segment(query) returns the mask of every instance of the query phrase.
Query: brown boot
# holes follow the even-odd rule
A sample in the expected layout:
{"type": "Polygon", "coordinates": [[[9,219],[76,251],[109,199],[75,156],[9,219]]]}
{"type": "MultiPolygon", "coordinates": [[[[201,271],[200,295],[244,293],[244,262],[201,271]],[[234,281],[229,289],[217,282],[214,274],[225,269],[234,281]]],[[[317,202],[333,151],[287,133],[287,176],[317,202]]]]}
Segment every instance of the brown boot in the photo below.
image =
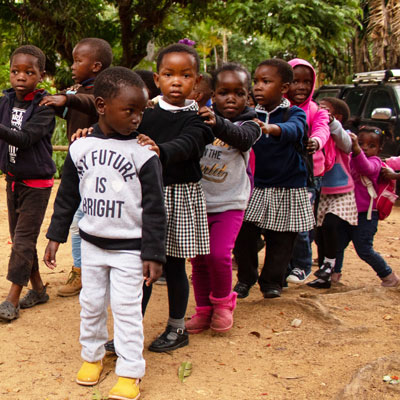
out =
{"type": "Polygon", "coordinates": [[[79,294],[82,287],[81,280],[81,269],[73,266],[68,278],[66,284],[59,288],[57,294],[58,296],[65,297],[69,297],[74,296],[79,294]]]}
{"type": "Polygon", "coordinates": [[[397,273],[393,272],[380,280],[382,281],[381,285],[385,287],[395,287],[399,285],[400,283],[400,278],[395,274],[397,273]]]}

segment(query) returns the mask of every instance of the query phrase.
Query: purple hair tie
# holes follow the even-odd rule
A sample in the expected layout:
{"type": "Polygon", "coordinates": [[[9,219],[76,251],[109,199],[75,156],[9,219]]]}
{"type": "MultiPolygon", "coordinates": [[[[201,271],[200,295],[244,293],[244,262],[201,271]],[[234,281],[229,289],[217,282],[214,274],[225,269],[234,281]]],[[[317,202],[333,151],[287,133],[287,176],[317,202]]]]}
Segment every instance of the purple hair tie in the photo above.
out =
{"type": "Polygon", "coordinates": [[[186,38],[179,40],[178,44],[179,43],[184,44],[189,46],[193,46],[197,43],[196,42],[187,38],[186,38]]]}

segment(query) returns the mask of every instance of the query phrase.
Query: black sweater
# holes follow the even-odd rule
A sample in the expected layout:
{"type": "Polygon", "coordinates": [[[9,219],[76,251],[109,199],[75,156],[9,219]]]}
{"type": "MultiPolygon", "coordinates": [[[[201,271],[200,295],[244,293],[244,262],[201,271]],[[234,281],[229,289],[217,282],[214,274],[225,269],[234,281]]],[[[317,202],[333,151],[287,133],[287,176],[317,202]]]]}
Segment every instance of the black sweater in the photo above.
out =
{"type": "Polygon", "coordinates": [[[0,98],[0,169],[7,174],[8,179],[16,180],[37,179],[51,179],[57,169],[52,159],[52,150],[51,139],[55,124],[55,114],[52,108],[44,106],[39,107],[39,103],[47,92],[41,91],[27,95],[24,101],[19,102],[16,98],[16,93],[12,88],[3,92],[4,96],[0,98]],[[20,130],[11,129],[11,125],[12,111],[15,104],[20,108],[26,110],[23,116],[20,130]],[[9,155],[9,145],[17,147],[15,162],[11,162],[9,155]]]}
{"type": "Polygon", "coordinates": [[[165,186],[173,184],[182,183],[198,182],[202,176],[199,161],[204,152],[205,146],[213,141],[214,137],[211,130],[198,115],[196,111],[184,111],[175,113],[162,109],[157,104],[154,109],[146,109],[142,122],[138,130],[153,139],[160,148],[160,159],[163,166],[163,178],[165,186]]]}

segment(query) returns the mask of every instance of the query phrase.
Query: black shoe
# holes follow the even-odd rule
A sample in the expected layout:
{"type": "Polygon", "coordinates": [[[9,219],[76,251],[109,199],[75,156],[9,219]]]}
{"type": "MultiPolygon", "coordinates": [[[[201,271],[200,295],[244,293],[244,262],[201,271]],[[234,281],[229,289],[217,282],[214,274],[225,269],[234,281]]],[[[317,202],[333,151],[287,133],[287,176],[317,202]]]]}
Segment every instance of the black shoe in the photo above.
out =
{"type": "Polygon", "coordinates": [[[331,286],[331,281],[326,281],[322,279],[316,279],[312,281],[307,283],[306,285],[309,286],[313,288],[322,289],[329,289],[331,286]]]}
{"type": "Polygon", "coordinates": [[[325,262],[314,274],[316,277],[321,279],[327,281],[330,279],[332,272],[333,274],[333,269],[332,265],[328,262],[325,262]]]}
{"type": "Polygon", "coordinates": [[[262,292],[265,299],[266,298],[276,298],[281,296],[281,293],[279,289],[270,288],[262,292]]]}
{"type": "Polygon", "coordinates": [[[114,340],[112,339],[107,342],[106,343],[104,346],[106,350],[107,351],[113,353],[115,353],[114,340]]]}
{"type": "Polygon", "coordinates": [[[189,336],[186,330],[181,328],[174,328],[168,325],[166,329],[157,339],[153,341],[149,347],[149,350],[153,352],[166,352],[174,350],[185,346],[189,344],[189,336]]]}
{"type": "Polygon", "coordinates": [[[233,291],[237,293],[237,297],[240,298],[246,298],[249,294],[250,286],[246,284],[241,282],[237,282],[233,289],[233,291]]]}

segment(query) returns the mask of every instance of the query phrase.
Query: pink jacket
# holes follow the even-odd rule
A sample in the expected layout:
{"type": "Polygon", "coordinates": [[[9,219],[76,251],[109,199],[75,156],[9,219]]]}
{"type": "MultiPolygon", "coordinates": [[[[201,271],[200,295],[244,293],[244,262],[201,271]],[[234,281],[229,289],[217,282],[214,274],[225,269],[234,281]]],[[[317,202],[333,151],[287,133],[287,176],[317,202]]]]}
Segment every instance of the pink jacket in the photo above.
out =
{"type": "MultiPolygon", "coordinates": [[[[351,171],[355,186],[354,190],[358,212],[367,212],[369,207],[371,198],[366,187],[362,182],[360,176],[366,176],[372,181],[375,191],[377,191],[378,184],[378,180],[382,164],[380,158],[376,156],[366,157],[363,151],[359,155],[351,157],[350,165],[351,171]]],[[[376,210],[376,199],[373,202],[373,209],[376,210]]]]}
{"type": "MultiPolygon", "coordinates": [[[[317,104],[312,99],[315,87],[316,76],[315,71],[311,64],[305,60],[296,58],[289,61],[289,64],[294,68],[300,65],[305,66],[311,69],[313,77],[313,87],[309,97],[304,102],[298,106],[304,110],[307,116],[307,122],[309,127],[308,136],[317,140],[319,144],[319,150],[313,155],[314,171],[314,176],[322,176],[325,171],[325,156],[322,150],[325,146],[330,138],[329,123],[329,116],[327,111],[319,108],[317,104]]],[[[335,145],[331,143],[333,147],[335,145]]]]}
{"type": "Polygon", "coordinates": [[[390,158],[385,160],[385,163],[391,168],[396,171],[399,171],[400,169],[400,156],[398,157],[390,157],[390,158]]]}

